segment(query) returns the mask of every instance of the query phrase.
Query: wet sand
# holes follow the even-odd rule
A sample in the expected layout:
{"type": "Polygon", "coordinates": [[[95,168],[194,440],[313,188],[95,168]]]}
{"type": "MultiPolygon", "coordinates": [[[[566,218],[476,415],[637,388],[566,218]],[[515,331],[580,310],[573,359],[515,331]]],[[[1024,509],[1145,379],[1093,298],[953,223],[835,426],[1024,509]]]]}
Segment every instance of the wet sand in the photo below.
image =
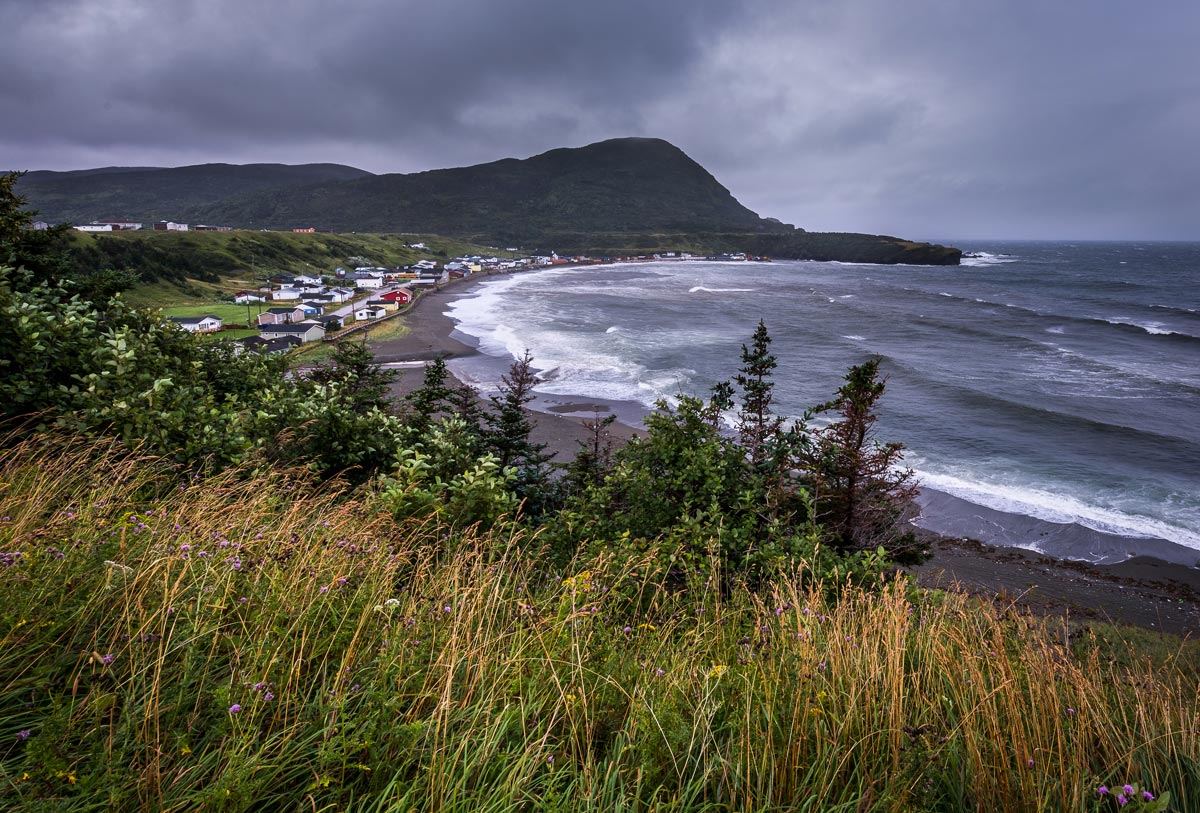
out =
{"type": "MultiPolygon", "coordinates": [[[[1077,622],[1112,621],[1195,638],[1200,635],[1200,568],[1140,555],[1115,564],[1097,565],[1056,559],[1016,547],[992,547],[964,537],[920,531],[931,541],[933,556],[927,563],[908,569],[924,587],[957,587],[985,599],[1043,614],[1062,614],[1077,622]]],[[[409,334],[374,345],[378,361],[396,363],[427,361],[437,357],[460,358],[479,354],[474,347],[453,337],[456,322],[443,314],[446,305],[489,277],[476,276],[421,295],[405,318],[409,334]]],[[[556,453],[555,462],[567,462],[590,436],[587,421],[620,412],[619,406],[590,397],[553,396],[536,402],[534,439],[556,453]]],[[[421,385],[421,364],[404,373],[394,392],[400,396],[421,385]]],[[[627,424],[615,423],[610,427],[611,440],[618,445],[639,433],[624,414],[627,424]]]]}

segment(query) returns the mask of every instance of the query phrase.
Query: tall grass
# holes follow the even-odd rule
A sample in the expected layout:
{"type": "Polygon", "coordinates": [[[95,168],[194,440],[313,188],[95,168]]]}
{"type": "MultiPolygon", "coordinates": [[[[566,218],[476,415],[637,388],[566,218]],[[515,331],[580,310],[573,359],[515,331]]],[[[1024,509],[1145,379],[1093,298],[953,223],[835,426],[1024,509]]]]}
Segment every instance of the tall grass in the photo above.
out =
{"type": "Polygon", "coordinates": [[[565,574],[546,570],[536,537],[511,528],[486,534],[416,522],[397,523],[378,510],[372,495],[322,490],[286,473],[241,471],[195,481],[117,446],[45,442],[11,447],[0,460],[0,808],[74,810],[1081,810],[1094,802],[1097,784],[1132,782],[1174,795],[1173,809],[1200,809],[1200,712],[1195,675],[1170,662],[1108,657],[1064,627],[950,593],[917,593],[898,580],[868,591],[811,583],[798,571],[757,592],[668,591],[646,562],[605,556],[576,561],[565,574]]]}

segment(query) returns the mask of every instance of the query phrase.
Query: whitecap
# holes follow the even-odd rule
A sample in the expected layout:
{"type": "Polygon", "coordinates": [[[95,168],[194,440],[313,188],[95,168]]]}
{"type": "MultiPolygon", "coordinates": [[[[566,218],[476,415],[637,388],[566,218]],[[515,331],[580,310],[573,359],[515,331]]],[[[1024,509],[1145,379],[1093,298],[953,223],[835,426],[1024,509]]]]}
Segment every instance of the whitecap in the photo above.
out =
{"type": "Polygon", "coordinates": [[[1124,317],[1112,317],[1102,319],[1110,324],[1138,328],[1151,335],[1188,335],[1172,330],[1166,328],[1163,322],[1140,322],[1124,317]]]}
{"type": "Polygon", "coordinates": [[[986,252],[972,252],[964,254],[960,260],[960,266],[975,267],[982,267],[1017,262],[1020,259],[1011,255],[1001,254],[994,254],[986,252]]]}
{"type": "Polygon", "coordinates": [[[1200,533],[1160,520],[1090,503],[1074,496],[1051,492],[1034,486],[983,482],[944,473],[917,468],[919,464],[912,466],[919,481],[924,485],[993,510],[1024,515],[1054,523],[1075,523],[1096,531],[1130,537],[1159,538],[1200,551],[1200,533]]]}

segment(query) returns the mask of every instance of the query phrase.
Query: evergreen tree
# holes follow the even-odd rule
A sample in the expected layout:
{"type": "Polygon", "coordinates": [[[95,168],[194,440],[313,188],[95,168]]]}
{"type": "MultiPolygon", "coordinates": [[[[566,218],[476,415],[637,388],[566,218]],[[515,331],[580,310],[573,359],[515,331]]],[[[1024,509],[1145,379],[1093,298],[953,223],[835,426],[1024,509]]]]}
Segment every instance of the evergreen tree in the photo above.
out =
{"type": "Polygon", "coordinates": [[[385,370],[377,362],[365,341],[342,341],[335,344],[332,363],[318,367],[307,375],[309,380],[319,384],[339,384],[338,393],[342,404],[355,411],[361,412],[375,407],[386,412],[392,404],[390,389],[399,377],[399,371],[385,370]]]}
{"type": "Polygon", "coordinates": [[[26,198],[15,191],[15,184],[24,173],[9,172],[0,175],[0,265],[10,266],[17,271],[10,274],[9,283],[16,291],[27,291],[40,284],[58,285],[85,300],[103,303],[117,293],[139,282],[140,275],[133,271],[102,268],[85,271],[71,260],[68,238],[71,226],[62,224],[43,229],[33,229],[33,222],[38,212],[25,209],[26,198]]]}
{"type": "Polygon", "coordinates": [[[562,489],[568,499],[581,494],[589,488],[599,486],[612,469],[613,443],[610,427],[616,420],[617,415],[609,415],[604,417],[584,420],[583,424],[588,433],[587,441],[580,441],[575,457],[565,466],[565,475],[562,482],[562,489]]]}
{"type": "MultiPolygon", "coordinates": [[[[739,440],[753,466],[759,467],[771,457],[770,442],[780,434],[784,421],[772,414],[770,408],[773,398],[774,383],[771,376],[777,365],[777,358],[768,350],[771,341],[764,323],[761,319],[753,335],[751,348],[742,345],[742,365],[735,379],[743,392],[738,419],[739,440]]],[[[726,389],[718,393],[714,388],[714,395],[725,396],[729,394],[726,389]]]]}
{"type": "Polygon", "coordinates": [[[438,419],[452,417],[461,420],[462,426],[457,430],[469,447],[463,451],[473,458],[484,446],[483,413],[478,397],[473,389],[461,384],[453,384],[443,356],[439,356],[425,366],[422,386],[406,396],[406,423],[411,442],[419,444],[426,438],[438,419]]]}
{"type": "Polygon", "coordinates": [[[821,408],[837,412],[839,420],[816,432],[813,445],[807,451],[808,461],[815,483],[819,519],[842,551],[854,551],[884,547],[893,559],[920,557],[921,549],[912,536],[898,528],[898,521],[916,496],[918,489],[912,470],[899,468],[904,446],[899,443],[881,443],[875,439],[876,407],[885,390],[885,380],[879,377],[879,359],[874,359],[850,369],[834,399],[821,408]]]}
{"type": "Polygon", "coordinates": [[[508,373],[501,378],[499,394],[490,397],[491,411],[485,417],[485,438],[488,449],[495,455],[501,468],[512,466],[517,469],[517,494],[530,502],[529,509],[539,513],[549,475],[549,461],[552,456],[545,454],[546,444],[534,444],[529,437],[533,428],[526,406],[534,397],[532,391],[541,381],[531,369],[532,359],[527,349],[522,358],[513,362],[508,373]]]}

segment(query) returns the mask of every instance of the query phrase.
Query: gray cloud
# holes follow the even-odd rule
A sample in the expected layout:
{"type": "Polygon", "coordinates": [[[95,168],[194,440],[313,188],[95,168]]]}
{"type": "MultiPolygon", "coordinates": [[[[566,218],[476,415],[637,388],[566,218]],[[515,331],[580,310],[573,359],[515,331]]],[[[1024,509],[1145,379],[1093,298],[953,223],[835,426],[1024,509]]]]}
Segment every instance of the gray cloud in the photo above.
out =
{"type": "Polygon", "coordinates": [[[547,0],[453,0],[437,3],[361,0],[345,4],[213,0],[163,4],[126,0],[97,4],[81,0],[8,0],[0,9],[0,110],[0,154],[7,165],[30,168],[71,168],[111,164],[172,165],[205,161],[337,161],[376,171],[411,171],[519,156],[625,134],[667,137],[705,165],[750,208],[807,227],[937,237],[976,236],[1200,238],[1200,164],[1190,155],[1200,139],[1200,86],[1191,38],[1200,28],[1200,8],[1181,0],[1142,5],[1106,0],[1047,3],[988,0],[969,5],[933,0],[809,0],[551,2],[547,0]]]}

